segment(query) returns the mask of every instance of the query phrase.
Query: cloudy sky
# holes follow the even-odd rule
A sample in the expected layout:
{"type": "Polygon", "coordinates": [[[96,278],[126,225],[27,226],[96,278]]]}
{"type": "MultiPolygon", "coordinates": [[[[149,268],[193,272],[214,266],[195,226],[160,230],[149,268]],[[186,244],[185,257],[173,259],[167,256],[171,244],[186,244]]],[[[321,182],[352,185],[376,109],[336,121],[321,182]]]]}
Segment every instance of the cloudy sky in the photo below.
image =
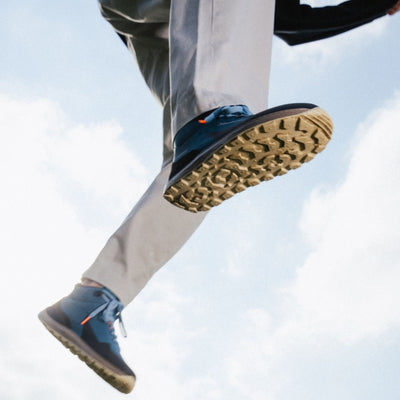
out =
{"type": "MultiPolygon", "coordinates": [[[[334,400],[398,400],[400,391],[399,371],[400,355],[400,185],[400,105],[399,52],[400,14],[331,40],[290,48],[277,39],[274,43],[270,98],[271,106],[292,102],[313,102],[328,110],[335,124],[334,137],[326,150],[311,163],[280,178],[244,192],[212,211],[181,252],[162,269],[123,314],[129,338],[120,340],[124,356],[138,375],[137,387],[129,397],[144,400],[168,399],[243,400],[334,400]]],[[[5,400],[119,399],[125,397],[103,382],[48,334],[35,317],[40,310],[68,293],[158,171],[161,163],[161,111],[142,82],[132,57],[100,16],[95,2],[72,3],[26,0],[2,5],[0,76],[0,179],[2,191],[0,201],[3,319],[0,330],[0,399],[5,400]]],[[[316,5],[336,3],[319,0],[316,5]]]]}

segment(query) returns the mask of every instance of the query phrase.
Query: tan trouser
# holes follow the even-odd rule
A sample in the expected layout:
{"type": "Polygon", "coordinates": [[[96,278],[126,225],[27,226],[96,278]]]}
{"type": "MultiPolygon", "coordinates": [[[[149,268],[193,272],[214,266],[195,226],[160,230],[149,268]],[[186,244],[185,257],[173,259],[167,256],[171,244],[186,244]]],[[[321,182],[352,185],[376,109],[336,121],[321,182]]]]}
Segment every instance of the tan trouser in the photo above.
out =
{"type": "Polygon", "coordinates": [[[168,177],[173,154],[172,137],[184,124],[203,112],[225,105],[234,104],[245,104],[255,113],[267,108],[267,101],[275,0],[100,0],[101,9],[104,16],[121,36],[135,56],[146,83],[164,108],[164,158],[162,170],[119,228],[110,238],[91,267],[84,273],[84,277],[101,283],[112,291],[127,305],[147,283],[153,274],[177,252],[203,220],[205,213],[194,214],[180,209],[168,203],[162,196],[168,177]]]}

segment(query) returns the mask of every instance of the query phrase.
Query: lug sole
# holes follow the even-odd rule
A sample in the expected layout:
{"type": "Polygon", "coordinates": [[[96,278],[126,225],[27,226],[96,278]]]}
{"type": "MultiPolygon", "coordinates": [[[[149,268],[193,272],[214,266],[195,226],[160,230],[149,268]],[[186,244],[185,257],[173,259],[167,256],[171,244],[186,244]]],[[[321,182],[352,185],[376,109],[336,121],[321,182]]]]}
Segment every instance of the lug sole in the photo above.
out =
{"type": "Polygon", "coordinates": [[[207,211],[240,192],[252,186],[285,174],[311,160],[325,148],[332,136],[333,124],[328,114],[322,108],[317,107],[301,113],[287,116],[262,123],[244,131],[215,151],[211,156],[180,179],[167,188],[164,194],[164,198],[176,206],[192,212],[207,211]]]}
{"type": "Polygon", "coordinates": [[[126,375],[119,373],[105,360],[98,355],[83,341],[72,331],[55,321],[47,314],[46,309],[38,314],[39,319],[50,333],[75,355],[104,380],[116,389],[125,394],[130,393],[133,389],[136,380],[134,376],[126,375]]]}

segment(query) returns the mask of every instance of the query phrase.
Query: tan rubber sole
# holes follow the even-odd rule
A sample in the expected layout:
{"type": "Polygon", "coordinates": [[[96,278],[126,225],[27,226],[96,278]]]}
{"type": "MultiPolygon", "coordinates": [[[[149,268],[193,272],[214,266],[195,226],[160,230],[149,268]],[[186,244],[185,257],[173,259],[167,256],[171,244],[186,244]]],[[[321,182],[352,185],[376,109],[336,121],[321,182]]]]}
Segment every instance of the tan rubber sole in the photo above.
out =
{"type": "Polygon", "coordinates": [[[326,147],[332,135],[333,125],[329,115],[322,109],[317,107],[302,113],[287,116],[260,124],[241,133],[215,152],[212,156],[167,189],[163,197],[178,207],[192,212],[207,211],[220,204],[225,200],[250,187],[284,174],[311,160],[326,147]]]}
{"type": "Polygon", "coordinates": [[[97,374],[108,383],[116,389],[123,393],[128,394],[133,390],[136,381],[135,377],[127,375],[121,375],[106,366],[106,361],[103,363],[98,362],[90,353],[90,348],[87,348],[86,351],[79,347],[71,340],[53,328],[47,323],[44,321],[47,319],[45,314],[43,312],[39,314],[39,318],[48,331],[67,348],[82,361],[97,374]]]}

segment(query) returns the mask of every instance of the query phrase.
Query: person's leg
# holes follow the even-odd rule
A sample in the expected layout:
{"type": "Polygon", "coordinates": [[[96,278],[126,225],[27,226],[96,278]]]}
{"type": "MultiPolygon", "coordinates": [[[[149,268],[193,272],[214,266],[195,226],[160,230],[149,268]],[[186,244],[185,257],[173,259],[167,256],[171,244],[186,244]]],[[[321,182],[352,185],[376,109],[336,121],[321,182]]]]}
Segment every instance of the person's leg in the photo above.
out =
{"type": "Polygon", "coordinates": [[[120,34],[137,61],[140,70],[148,86],[164,108],[163,128],[164,132],[164,158],[162,170],[119,228],[110,238],[91,267],[83,274],[83,278],[96,282],[112,291],[126,307],[146,284],[155,272],[165,264],[183,245],[200,224],[206,214],[193,215],[175,207],[162,198],[170,170],[173,152],[171,133],[171,115],[169,91],[169,48],[168,37],[169,15],[169,1],[159,1],[135,2],[124,0],[105,1],[101,0],[101,8],[104,16],[120,34]]]}
{"type": "Polygon", "coordinates": [[[201,222],[205,215],[194,215],[178,209],[163,199],[162,195],[168,176],[172,159],[171,118],[169,95],[169,60],[168,27],[169,3],[164,1],[117,1],[101,1],[113,8],[102,7],[103,14],[109,19],[125,42],[135,55],[142,73],[148,85],[164,107],[164,160],[162,170],[117,231],[111,237],[92,266],[84,273],[82,284],[78,284],[71,294],[41,312],[38,317],[52,334],[105,380],[119,390],[126,393],[131,391],[135,382],[135,375],[122,358],[113,328],[114,322],[119,319],[123,306],[129,303],[147,282],[155,271],[167,262],[169,258],[175,254],[201,222]],[[124,12],[132,13],[124,16],[124,12]]]}

